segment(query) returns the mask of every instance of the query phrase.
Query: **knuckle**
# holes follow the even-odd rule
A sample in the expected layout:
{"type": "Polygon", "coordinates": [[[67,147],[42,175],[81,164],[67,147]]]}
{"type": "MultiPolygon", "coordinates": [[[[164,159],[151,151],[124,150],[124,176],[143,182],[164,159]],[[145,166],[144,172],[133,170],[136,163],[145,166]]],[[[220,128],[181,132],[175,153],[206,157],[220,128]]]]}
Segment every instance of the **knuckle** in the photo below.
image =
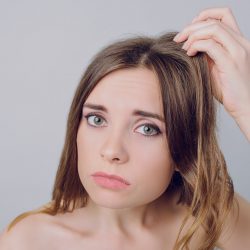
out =
{"type": "Polygon", "coordinates": [[[224,8],[224,12],[226,13],[230,13],[231,15],[232,11],[231,8],[227,6],[227,7],[224,8]]]}
{"type": "Polygon", "coordinates": [[[219,21],[214,19],[210,20],[210,23],[214,25],[215,24],[219,24],[219,21]]]}
{"type": "Polygon", "coordinates": [[[231,15],[232,13],[232,12],[231,8],[227,6],[228,7],[226,7],[223,9],[224,13],[231,15]]]}
{"type": "Polygon", "coordinates": [[[206,20],[209,25],[212,25],[220,23],[219,22],[219,21],[213,18],[209,18],[206,20]]]}
{"type": "Polygon", "coordinates": [[[204,9],[200,11],[199,15],[201,16],[205,14],[206,12],[211,10],[211,8],[204,8],[204,9]]]}

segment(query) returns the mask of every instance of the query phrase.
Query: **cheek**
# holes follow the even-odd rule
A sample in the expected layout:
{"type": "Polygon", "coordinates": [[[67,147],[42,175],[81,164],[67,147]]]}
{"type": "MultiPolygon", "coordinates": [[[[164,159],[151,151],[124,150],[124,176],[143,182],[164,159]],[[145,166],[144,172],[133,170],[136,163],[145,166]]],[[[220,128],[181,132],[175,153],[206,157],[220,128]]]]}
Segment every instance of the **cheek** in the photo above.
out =
{"type": "Polygon", "coordinates": [[[147,141],[140,145],[136,145],[136,148],[134,148],[133,152],[135,152],[134,156],[138,162],[141,166],[145,166],[152,171],[162,172],[168,172],[168,170],[172,169],[171,164],[171,157],[166,143],[165,140],[161,139],[153,141],[153,138],[152,141],[147,142],[147,141]]]}
{"type": "Polygon", "coordinates": [[[91,162],[91,158],[93,161],[94,156],[95,144],[95,138],[90,136],[86,135],[86,132],[84,132],[84,128],[83,125],[81,125],[78,130],[76,142],[77,142],[77,155],[78,169],[80,177],[81,177],[88,168],[84,167],[83,169],[83,166],[85,166],[91,162]]]}
{"type": "Polygon", "coordinates": [[[94,160],[93,159],[93,155],[98,147],[98,143],[100,142],[100,137],[95,133],[91,133],[91,131],[86,131],[85,125],[82,123],[79,128],[78,130],[77,137],[77,147],[78,157],[79,161],[90,159],[94,160]]]}
{"type": "Polygon", "coordinates": [[[100,143],[104,140],[101,139],[101,134],[96,132],[96,130],[89,128],[87,128],[83,120],[79,127],[76,140],[77,146],[77,166],[80,179],[83,185],[83,186],[88,185],[87,182],[89,181],[89,177],[94,171],[98,170],[99,165],[96,161],[97,158],[99,154],[100,143]]]}
{"type": "Polygon", "coordinates": [[[137,166],[134,178],[136,186],[136,197],[140,196],[141,201],[147,203],[152,201],[158,198],[165,192],[169,185],[173,174],[173,168],[171,164],[170,158],[168,156],[166,151],[161,153],[152,151],[154,152],[149,153],[145,153],[142,157],[137,156],[137,163],[133,166],[137,166]]]}
{"type": "Polygon", "coordinates": [[[136,154],[134,154],[135,160],[133,165],[138,166],[136,173],[137,178],[144,178],[145,182],[150,183],[150,187],[161,188],[167,187],[172,177],[173,169],[171,157],[168,149],[166,145],[166,142],[162,141],[157,141],[153,142],[146,143],[140,147],[136,150],[136,154]]]}

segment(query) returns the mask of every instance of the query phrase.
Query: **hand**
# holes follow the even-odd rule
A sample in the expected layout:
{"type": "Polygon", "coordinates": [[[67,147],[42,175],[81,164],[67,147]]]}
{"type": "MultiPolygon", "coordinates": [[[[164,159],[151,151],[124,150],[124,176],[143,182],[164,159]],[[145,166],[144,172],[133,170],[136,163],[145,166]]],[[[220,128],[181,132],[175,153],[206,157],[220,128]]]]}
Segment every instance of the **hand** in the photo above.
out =
{"type": "Polygon", "coordinates": [[[174,41],[179,42],[185,42],[182,48],[186,50],[188,55],[191,56],[195,55],[199,51],[207,52],[210,70],[215,81],[214,94],[215,98],[223,104],[226,110],[236,121],[240,127],[250,140],[250,43],[241,33],[233,15],[229,8],[211,8],[203,11],[181,32],[174,38],[174,41]]]}

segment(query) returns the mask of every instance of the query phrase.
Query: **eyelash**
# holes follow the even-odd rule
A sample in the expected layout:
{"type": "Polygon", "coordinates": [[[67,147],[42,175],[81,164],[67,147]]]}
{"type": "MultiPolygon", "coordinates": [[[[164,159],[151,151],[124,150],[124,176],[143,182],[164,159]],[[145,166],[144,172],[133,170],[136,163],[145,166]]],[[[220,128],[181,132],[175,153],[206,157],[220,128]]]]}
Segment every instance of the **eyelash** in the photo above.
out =
{"type": "MultiPolygon", "coordinates": [[[[148,138],[151,137],[156,136],[160,134],[161,134],[161,133],[160,129],[156,126],[152,124],[147,123],[142,125],[147,126],[154,129],[156,132],[157,133],[153,135],[149,135],[143,134],[143,135],[148,138]]],[[[89,117],[94,116],[98,117],[104,120],[105,120],[102,116],[95,113],[90,113],[84,116],[86,119],[87,121],[89,117]]],[[[94,127],[99,127],[97,126],[92,125],[87,122],[89,126],[94,127]]]]}

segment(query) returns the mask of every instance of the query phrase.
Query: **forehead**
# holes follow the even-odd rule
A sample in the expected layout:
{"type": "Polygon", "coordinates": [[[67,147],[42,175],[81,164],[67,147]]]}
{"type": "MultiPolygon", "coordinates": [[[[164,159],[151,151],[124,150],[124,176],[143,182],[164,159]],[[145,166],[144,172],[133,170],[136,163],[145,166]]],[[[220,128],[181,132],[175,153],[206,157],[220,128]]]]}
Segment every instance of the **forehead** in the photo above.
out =
{"type": "Polygon", "coordinates": [[[151,111],[156,111],[160,112],[162,109],[161,95],[160,91],[159,82],[156,74],[152,71],[148,69],[144,68],[134,68],[130,69],[120,69],[109,74],[100,80],[100,81],[87,98],[86,102],[88,101],[94,103],[110,106],[114,106],[118,107],[121,106],[124,110],[124,104],[126,104],[126,107],[131,109],[138,108],[142,108],[147,109],[151,111]]]}

